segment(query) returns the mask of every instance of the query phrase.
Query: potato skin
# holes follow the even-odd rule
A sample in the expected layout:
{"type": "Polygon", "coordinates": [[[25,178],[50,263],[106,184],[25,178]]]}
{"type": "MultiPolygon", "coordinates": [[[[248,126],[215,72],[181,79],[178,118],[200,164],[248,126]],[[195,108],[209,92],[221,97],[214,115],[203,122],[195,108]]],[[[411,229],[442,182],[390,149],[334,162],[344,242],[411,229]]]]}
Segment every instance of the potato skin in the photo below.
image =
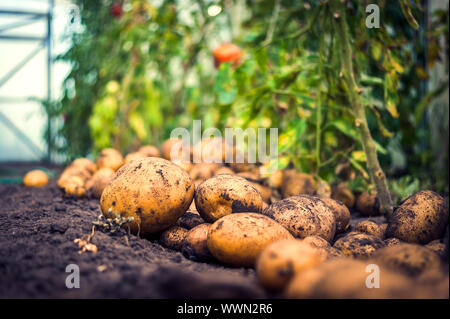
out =
{"type": "Polygon", "coordinates": [[[139,148],[138,152],[143,154],[147,157],[160,157],[160,152],[157,147],[156,147],[152,145],[144,145],[139,148]]]}
{"type": "Polygon", "coordinates": [[[326,259],[320,254],[316,248],[298,239],[288,239],[275,242],[266,247],[262,252],[259,257],[256,264],[256,271],[259,282],[265,288],[274,292],[281,291],[295,275],[303,271],[316,266],[323,262],[326,259]]]}
{"type": "Polygon", "coordinates": [[[344,203],[349,209],[353,208],[353,207],[355,203],[355,199],[354,195],[350,189],[348,188],[346,184],[342,182],[343,183],[340,183],[332,189],[331,198],[338,200],[344,203]]]}
{"type": "Polygon", "coordinates": [[[203,181],[213,177],[214,176],[216,171],[220,168],[220,165],[216,163],[200,163],[198,164],[193,164],[189,172],[190,175],[193,180],[201,180],[203,181]]]}
{"type": "Polygon", "coordinates": [[[209,231],[211,224],[207,223],[197,225],[197,226],[188,231],[184,240],[182,248],[182,252],[185,257],[191,260],[198,261],[207,261],[213,259],[213,257],[208,248],[207,244],[207,240],[209,231]]]}
{"type": "Polygon", "coordinates": [[[355,230],[358,232],[370,234],[375,236],[381,239],[383,238],[383,232],[379,225],[372,221],[368,220],[364,220],[355,225],[355,230]]]}
{"type": "Polygon", "coordinates": [[[184,146],[184,150],[183,147],[183,143],[182,139],[174,138],[172,138],[167,140],[162,144],[161,149],[161,154],[164,159],[169,160],[189,160],[190,158],[191,150],[190,146],[184,146]],[[171,158],[172,147],[173,149],[174,147],[174,158],[171,158]]]}
{"type": "Polygon", "coordinates": [[[281,193],[284,199],[292,196],[304,194],[309,195],[313,195],[317,188],[316,182],[312,176],[308,174],[303,173],[299,173],[294,170],[284,171],[283,185],[281,187],[281,193]]]}
{"type": "Polygon", "coordinates": [[[126,155],[124,161],[125,164],[137,159],[140,159],[146,157],[143,153],[137,152],[133,152],[126,155]]]}
{"type": "Polygon", "coordinates": [[[376,197],[376,191],[372,191],[370,194],[368,191],[366,191],[362,193],[358,197],[355,204],[355,209],[359,212],[361,216],[378,216],[381,214],[380,207],[380,202],[378,197],[376,197]]]}
{"type": "Polygon", "coordinates": [[[267,246],[276,241],[286,239],[293,239],[292,235],[282,226],[273,220],[261,214],[255,213],[235,213],[221,218],[212,224],[209,230],[207,244],[209,250],[215,258],[222,262],[233,266],[244,267],[254,267],[257,259],[259,255],[267,246]]]}
{"type": "MultiPolygon", "coordinates": [[[[96,198],[100,199],[101,195],[103,191],[106,187],[113,179],[115,177],[115,173],[112,169],[108,168],[102,168],[95,173],[90,181],[91,186],[90,189],[94,198],[96,198]]],[[[89,187],[87,187],[87,182],[86,184],[86,188],[89,189],[89,187]]]]}
{"type": "Polygon", "coordinates": [[[414,277],[419,275],[426,271],[435,268],[437,271],[441,265],[439,256],[433,251],[421,245],[405,243],[402,243],[397,245],[380,249],[375,252],[372,257],[375,263],[382,265],[390,270],[399,272],[405,275],[414,277]]]}
{"type": "Polygon", "coordinates": [[[40,170],[31,170],[24,176],[23,181],[24,185],[27,187],[42,187],[48,184],[49,179],[47,175],[44,171],[40,170]]]}
{"type": "Polygon", "coordinates": [[[443,236],[449,220],[448,206],[443,197],[432,191],[419,191],[406,199],[395,210],[389,222],[386,232],[386,237],[395,237],[405,242],[425,244],[435,239],[441,238],[443,236]]]}
{"type": "Polygon", "coordinates": [[[213,177],[200,184],[195,193],[195,204],[198,211],[204,220],[208,222],[213,222],[224,216],[238,212],[261,212],[263,200],[260,194],[252,185],[252,184],[243,178],[233,175],[224,175],[226,174],[213,177]]]}
{"type": "Polygon", "coordinates": [[[110,148],[106,148],[101,151],[96,161],[97,168],[99,169],[104,168],[109,168],[115,171],[116,171],[123,165],[124,161],[123,157],[120,152],[114,149],[110,148]]]}
{"type": "Polygon", "coordinates": [[[346,205],[342,202],[331,198],[321,198],[322,201],[324,201],[326,205],[330,208],[334,215],[336,220],[336,233],[343,233],[348,227],[350,219],[350,212],[346,205]]]}
{"type": "Polygon", "coordinates": [[[73,167],[87,170],[89,173],[93,174],[96,172],[97,168],[96,164],[89,159],[87,158],[77,158],[71,163],[70,167],[73,167]]]}
{"type": "Polygon", "coordinates": [[[103,191],[100,201],[102,211],[105,216],[109,216],[109,209],[126,217],[133,217],[134,221],[130,223],[131,232],[146,235],[161,231],[176,223],[177,219],[183,215],[189,207],[193,199],[194,189],[192,181],[187,173],[177,165],[164,159],[153,157],[148,157],[128,163],[118,170],[115,177],[103,191]]]}
{"type": "Polygon", "coordinates": [[[332,240],[335,234],[336,226],[335,216],[325,203],[317,197],[305,195],[297,195],[275,202],[266,209],[263,213],[278,222],[291,232],[294,237],[299,238],[304,238],[308,236],[316,235],[321,237],[328,241],[332,240]]]}
{"type": "Polygon", "coordinates": [[[334,243],[334,247],[342,251],[346,255],[358,259],[366,259],[370,257],[377,249],[384,247],[384,242],[379,238],[373,235],[368,234],[364,233],[354,232],[350,232],[345,236],[340,238],[334,243]]]}
{"type": "Polygon", "coordinates": [[[203,219],[198,213],[194,212],[187,211],[177,220],[176,225],[185,228],[189,230],[201,224],[206,223],[203,219]]]}
{"type": "Polygon", "coordinates": [[[165,247],[168,248],[179,251],[181,251],[184,241],[185,238],[188,232],[188,230],[182,227],[176,226],[172,226],[167,229],[161,233],[159,240],[160,244],[165,247]]]}

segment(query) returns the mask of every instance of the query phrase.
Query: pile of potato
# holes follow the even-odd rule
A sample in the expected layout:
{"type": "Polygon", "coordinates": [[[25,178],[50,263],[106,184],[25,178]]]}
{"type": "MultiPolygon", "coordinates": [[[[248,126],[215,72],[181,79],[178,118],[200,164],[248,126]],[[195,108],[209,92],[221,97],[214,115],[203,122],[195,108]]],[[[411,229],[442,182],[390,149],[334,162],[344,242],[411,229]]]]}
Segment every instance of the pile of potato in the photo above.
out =
{"type": "Polygon", "coordinates": [[[130,227],[131,232],[140,236],[158,236],[162,246],[182,252],[188,258],[199,262],[218,261],[231,266],[255,268],[259,283],[270,292],[289,298],[448,298],[448,206],[443,197],[431,191],[421,191],[404,200],[396,209],[391,219],[381,225],[369,219],[379,214],[379,203],[374,192],[365,192],[356,197],[343,182],[332,188],[323,181],[291,169],[276,171],[268,176],[261,176],[258,165],[244,163],[220,164],[211,162],[223,147],[223,143],[213,139],[204,140],[184,154],[173,149],[180,141],[172,138],[162,145],[161,152],[153,147],[146,147],[125,157],[113,149],[104,149],[95,163],[85,159],[75,160],[61,175],[58,184],[69,195],[84,196],[88,193],[100,198],[102,212],[107,218],[117,214],[123,217],[133,217],[130,227]],[[380,276],[380,288],[367,288],[368,267],[372,263],[378,267],[380,276]],[[363,216],[369,216],[350,227],[351,212],[354,208],[363,216]],[[195,164],[181,161],[186,158],[200,157],[204,162],[195,164]],[[206,144],[209,150],[205,153],[202,149],[206,144]]]}

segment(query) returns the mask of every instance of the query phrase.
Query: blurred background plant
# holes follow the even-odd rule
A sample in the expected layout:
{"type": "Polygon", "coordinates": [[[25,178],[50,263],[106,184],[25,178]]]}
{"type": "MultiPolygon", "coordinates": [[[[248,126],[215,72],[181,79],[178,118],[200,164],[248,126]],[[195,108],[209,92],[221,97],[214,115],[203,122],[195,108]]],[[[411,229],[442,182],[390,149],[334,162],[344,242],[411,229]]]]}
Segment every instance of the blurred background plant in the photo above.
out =
{"type": "MultiPolygon", "coordinates": [[[[58,145],[58,151],[66,155],[68,160],[78,156],[95,155],[102,148],[112,146],[124,152],[132,151],[144,144],[160,145],[174,127],[191,127],[193,119],[203,119],[203,127],[279,127],[279,168],[292,167],[332,183],[344,181],[356,192],[370,188],[365,156],[344,89],[336,37],[328,1],[253,0],[219,0],[149,1],[143,0],[105,1],[73,0],[77,6],[67,33],[72,40],[72,47],[59,58],[70,63],[72,68],[64,83],[63,98],[52,106],[49,115],[65,119],[55,135],[64,138],[58,145]],[[212,50],[222,43],[234,43],[242,49],[243,55],[237,61],[213,64],[212,50]]],[[[381,28],[366,28],[366,1],[346,1],[349,30],[353,39],[355,72],[362,89],[361,94],[372,134],[376,142],[379,159],[390,180],[391,191],[396,199],[425,186],[448,194],[448,103],[444,100],[448,93],[448,5],[435,8],[436,1],[379,1],[381,28]]]]}

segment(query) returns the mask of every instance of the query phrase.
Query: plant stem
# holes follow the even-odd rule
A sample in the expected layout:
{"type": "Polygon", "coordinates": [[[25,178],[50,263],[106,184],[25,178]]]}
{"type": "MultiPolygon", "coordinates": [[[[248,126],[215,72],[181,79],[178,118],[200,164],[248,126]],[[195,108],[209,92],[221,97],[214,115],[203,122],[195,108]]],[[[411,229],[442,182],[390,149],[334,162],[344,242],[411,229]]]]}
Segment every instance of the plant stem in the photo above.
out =
{"type": "Polygon", "coordinates": [[[388,219],[392,213],[393,207],[391,196],[388,189],[385,175],[379,163],[377,155],[376,146],[370,132],[368,125],[364,108],[361,99],[361,90],[358,86],[355,77],[353,66],[353,61],[352,48],[350,42],[350,35],[346,21],[344,4],[339,0],[332,0],[330,3],[332,18],[334,22],[338,45],[340,53],[342,66],[342,74],[346,88],[349,101],[352,107],[355,119],[355,124],[360,136],[362,144],[367,160],[367,167],[372,181],[375,186],[380,203],[380,210],[388,219]]]}
{"type": "Polygon", "coordinates": [[[318,177],[320,173],[321,163],[320,155],[321,145],[321,139],[322,109],[322,100],[321,95],[322,97],[321,87],[323,72],[323,62],[322,64],[323,59],[324,37],[323,32],[320,38],[319,59],[318,71],[319,75],[319,85],[317,98],[316,122],[315,147],[316,169],[316,174],[318,177]]]}

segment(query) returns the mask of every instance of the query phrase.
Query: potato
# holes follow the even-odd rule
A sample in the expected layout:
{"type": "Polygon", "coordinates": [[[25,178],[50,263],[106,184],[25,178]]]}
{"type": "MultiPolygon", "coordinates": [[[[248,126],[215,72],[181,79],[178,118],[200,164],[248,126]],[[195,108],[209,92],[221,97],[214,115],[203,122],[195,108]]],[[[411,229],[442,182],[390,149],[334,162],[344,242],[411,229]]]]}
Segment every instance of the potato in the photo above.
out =
{"type": "Polygon", "coordinates": [[[317,188],[316,182],[312,176],[308,174],[300,173],[290,170],[292,171],[285,171],[284,175],[283,184],[281,187],[281,193],[284,199],[291,196],[304,194],[307,195],[313,195],[317,188]]]}
{"type": "Polygon", "coordinates": [[[430,298],[449,299],[449,275],[448,271],[440,271],[433,268],[429,270],[425,270],[422,274],[417,277],[415,284],[420,290],[424,291],[422,298],[430,298]]]}
{"type": "Polygon", "coordinates": [[[224,139],[220,137],[211,137],[202,140],[195,144],[193,148],[193,161],[197,163],[199,162],[208,163],[223,163],[227,162],[227,159],[233,160],[235,153],[235,149],[232,145],[228,145],[224,139]]]}
{"type": "Polygon", "coordinates": [[[179,217],[183,215],[189,207],[192,201],[194,193],[194,186],[188,174],[178,166],[169,161],[154,157],[147,157],[129,163],[118,170],[115,177],[103,191],[100,201],[102,211],[105,216],[109,216],[111,211],[118,213],[124,217],[133,217],[134,219],[130,224],[131,232],[147,235],[161,231],[175,224],[179,217]]]}
{"type": "Polygon", "coordinates": [[[254,182],[250,182],[253,187],[260,193],[262,198],[264,202],[268,203],[270,200],[272,196],[272,189],[266,186],[254,182]]]}
{"type": "Polygon", "coordinates": [[[376,198],[376,191],[371,191],[371,194],[367,191],[366,191],[362,193],[358,197],[356,201],[355,208],[362,216],[378,216],[381,214],[380,207],[380,202],[378,198],[377,196],[376,198]]]}
{"type": "Polygon", "coordinates": [[[275,170],[268,176],[267,181],[267,182],[269,186],[277,189],[281,188],[281,187],[283,183],[283,171],[281,170],[275,170]]]}
{"type": "Polygon", "coordinates": [[[99,156],[96,161],[96,164],[98,169],[105,168],[109,168],[115,171],[119,169],[123,164],[124,160],[122,156],[119,151],[116,150],[111,148],[106,148],[101,151],[99,156]]]}
{"type": "Polygon", "coordinates": [[[384,240],[384,243],[386,247],[389,247],[401,244],[402,242],[396,238],[389,238],[384,240]]]}
{"type": "Polygon", "coordinates": [[[126,155],[124,161],[125,164],[137,159],[140,159],[146,157],[144,154],[144,153],[137,152],[133,152],[126,155]]]}
{"type": "Polygon", "coordinates": [[[151,145],[146,145],[139,148],[138,152],[143,154],[147,157],[160,157],[160,151],[155,146],[151,145]]]}
{"type": "Polygon", "coordinates": [[[263,202],[260,194],[248,181],[243,178],[233,175],[218,175],[200,184],[195,193],[195,204],[198,211],[204,220],[208,222],[213,222],[222,217],[237,212],[261,212],[263,202]]]}
{"type": "Polygon", "coordinates": [[[366,284],[374,270],[367,268],[368,264],[364,262],[347,258],[340,258],[323,263],[315,268],[299,273],[291,282],[286,290],[285,295],[288,298],[307,298],[320,299],[324,298],[347,299],[400,298],[411,298],[417,296],[417,292],[414,290],[413,281],[406,277],[392,272],[386,269],[380,269],[380,284],[379,288],[368,288],[366,284]]]}
{"type": "Polygon", "coordinates": [[[83,168],[80,168],[69,166],[62,173],[59,178],[57,182],[58,187],[63,188],[67,182],[67,180],[71,179],[72,176],[75,176],[82,180],[83,184],[83,187],[86,181],[92,177],[92,174],[87,170],[83,168]]]}
{"type": "Polygon", "coordinates": [[[47,175],[44,171],[40,170],[31,170],[24,176],[23,181],[24,185],[27,187],[42,187],[48,184],[49,179],[47,175]]]}
{"type": "Polygon", "coordinates": [[[325,181],[321,179],[320,178],[317,182],[317,186],[316,195],[321,198],[323,199],[326,198],[331,198],[331,188],[329,184],[325,181]]]}
{"type": "Polygon", "coordinates": [[[270,244],[276,241],[286,239],[291,239],[292,235],[282,226],[273,220],[263,215],[255,213],[236,213],[221,218],[212,224],[209,230],[207,245],[209,250],[215,258],[224,263],[241,267],[254,267],[259,254],[270,244]]]}
{"type": "Polygon", "coordinates": [[[307,269],[317,266],[325,260],[323,256],[319,253],[317,249],[306,243],[301,240],[295,239],[287,239],[272,243],[264,249],[257,260],[256,267],[256,271],[259,282],[265,288],[274,292],[281,291],[295,275],[307,269]]]}
{"type": "Polygon", "coordinates": [[[321,237],[328,241],[332,240],[335,234],[336,228],[336,223],[334,215],[325,203],[319,198],[306,195],[297,195],[276,202],[269,206],[264,212],[264,213],[278,222],[291,232],[294,237],[300,238],[304,238],[308,236],[316,235],[321,237]]]}
{"type": "Polygon", "coordinates": [[[334,199],[328,198],[322,198],[321,196],[321,200],[330,208],[334,215],[336,220],[336,233],[343,233],[348,228],[350,219],[350,212],[346,205],[342,202],[334,199]]]}
{"type": "Polygon", "coordinates": [[[96,172],[97,168],[96,164],[89,159],[87,158],[78,158],[73,161],[70,166],[76,168],[78,168],[86,170],[91,174],[93,174],[96,172]]]}
{"type": "Polygon", "coordinates": [[[385,236],[388,224],[387,223],[383,223],[379,225],[380,229],[382,233],[382,238],[385,238],[385,236]]]}
{"type": "Polygon", "coordinates": [[[207,243],[208,234],[211,224],[205,223],[198,225],[190,230],[188,232],[183,243],[182,252],[185,257],[191,260],[198,261],[207,261],[213,259],[213,257],[208,248],[207,243]]]}
{"type": "Polygon", "coordinates": [[[227,174],[231,175],[235,174],[233,170],[231,168],[224,166],[223,166],[219,168],[214,172],[214,176],[216,176],[222,174],[227,174]]]}
{"type": "Polygon", "coordinates": [[[112,169],[108,168],[102,168],[96,172],[90,181],[89,186],[86,182],[85,188],[92,191],[92,196],[99,199],[100,198],[102,193],[105,188],[112,180],[115,176],[115,173],[112,169]]]}
{"type": "Polygon", "coordinates": [[[205,223],[204,219],[197,213],[187,211],[177,220],[176,225],[185,228],[189,230],[201,224],[205,223]]]}
{"type": "Polygon", "coordinates": [[[437,254],[441,259],[444,259],[446,251],[446,248],[444,243],[439,240],[434,240],[425,245],[425,247],[431,250],[437,254]]]}
{"type": "Polygon", "coordinates": [[[334,243],[334,247],[342,251],[346,255],[358,259],[366,259],[372,255],[377,249],[384,247],[384,242],[379,238],[373,235],[367,234],[365,233],[351,232],[344,236],[340,238],[334,243]]]}
{"type": "Polygon", "coordinates": [[[193,180],[205,180],[211,178],[215,175],[216,170],[218,170],[220,166],[219,164],[215,163],[202,163],[198,164],[193,164],[189,174],[193,180]]]}
{"type": "Polygon", "coordinates": [[[182,227],[176,226],[172,226],[167,229],[161,233],[159,240],[160,244],[165,247],[168,248],[179,251],[181,251],[184,241],[185,238],[188,232],[188,230],[182,227]]]}
{"type": "Polygon", "coordinates": [[[373,254],[372,258],[374,262],[387,268],[393,271],[396,271],[409,276],[417,276],[427,270],[434,269],[438,270],[441,265],[439,256],[431,250],[421,245],[405,243],[402,243],[397,245],[380,249],[373,254]]]}
{"type": "Polygon", "coordinates": [[[395,237],[405,242],[425,244],[433,240],[438,239],[444,236],[445,229],[448,224],[449,219],[448,206],[444,199],[436,193],[431,191],[419,191],[406,199],[395,210],[390,219],[386,232],[386,237],[395,237]]]}
{"type": "Polygon", "coordinates": [[[172,138],[167,140],[162,144],[161,149],[162,156],[164,159],[173,161],[174,160],[183,160],[190,161],[191,149],[190,145],[183,145],[183,141],[180,139],[176,138],[172,138]],[[173,154],[170,153],[173,152],[173,154]]]}
{"type": "Polygon", "coordinates": [[[249,171],[245,171],[247,172],[240,172],[236,174],[236,175],[246,179],[247,180],[254,183],[258,183],[260,182],[260,178],[259,174],[249,171]]]}
{"type": "Polygon", "coordinates": [[[381,239],[383,238],[383,232],[380,227],[379,225],[372,221],[368,220],[365,220],[358,222],[355,227],[355,231],[363,233],[365,233],[373,235],[381,239]]]}
{"type": "Polygon", "coordinates": [[[353,207],[355,203],[355,198],[351,190],[347,187],[345,183],[340,183],[332,189],[331,199],[332,198],[338,200],[344,203],[349,209],[353,208],[353,207]]]}
{"type": "Polygon", "coordinates": [[[303,242],[317,249],[319,254],[325,259],[330,259],[339,257],[343,257],[344,255],[341,251],[333,247],[332,248],[329,242],[328,242],[324,239],[318,236],[308,236],[303,239],[303,242]]]}
{"type": "Polygon", "coordinates": [[[86,188],[84,187],[85,183],[81,177],[73,175],[74,176],[68,176],[64,181],[61,188],[64,190],[65,195],[78,197],[79,198],[86,196],[87,192],[86,193],[86,188]]]}
{"type": "Polygon", "coordinates": [[[180,167],[187,172],[190,173],[191,169],[192,169],[193,165],[191,162],[183,160],[173,160],[172,162],[180,167]]]}

